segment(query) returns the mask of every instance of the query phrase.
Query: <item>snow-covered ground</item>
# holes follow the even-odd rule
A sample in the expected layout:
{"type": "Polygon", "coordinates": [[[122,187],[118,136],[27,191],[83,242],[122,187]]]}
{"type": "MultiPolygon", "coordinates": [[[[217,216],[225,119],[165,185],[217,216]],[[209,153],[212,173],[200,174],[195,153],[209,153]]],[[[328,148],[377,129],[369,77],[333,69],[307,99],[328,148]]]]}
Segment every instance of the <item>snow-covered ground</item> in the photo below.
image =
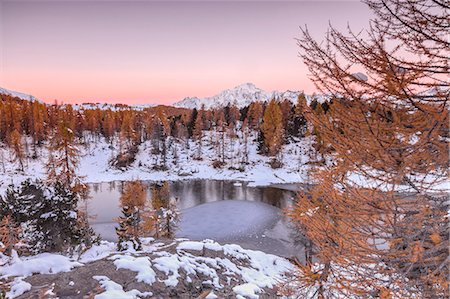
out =
{"type": "Polygon", "coordinates": [[[10,259],[0,255],[0,278],[5,279],[9,278],[13,279],[11,290],[7,294],[7,298],[15,298],[39,286],[33,286],[33,279],[26,281],[32,274],[53,274],[40,278],[49,280],[57,278],[57,282],[49,285],[47,290],[40,291],[58,295],[58,290],[76,294],[85,288],[77,279],[76,269],[83,267],[93,267],[95,271],[90,277],[82,277],[92,284],[96,284],[101,286],[94,298],[136,298],[149,297],[154,295],[163,297],[168,288],[182,288],[186,282],[199,285],[200,290],[196,289],[195,293],[204,290],[210,291],[208,298],[226,297],[231,296],[238,298],[255,298],[283,282],[294,269],[293,265],[285,259],[258,251],[246,250],[237,245],[232,244],[222,245],[214,241],[206,240],[201,242],[184,240],[177,240],[169,244],[156,242],[149,238],[144,240],[144,249],[140,251],[116,252],[114,243],[104,241],[78,256],[69,257],[58,254],[45,253],[24,258],[14,256],[10,259]],[[140,283],[140,289],[130,287],[130,283],[124,286],[117,282],[117,271],[121,269],[131,270],[130,279],[140,283]],[[117,270],[108,276],[101,266],[111,262],[117,270]],[[60,285],[66,278],[62,273],[69,272],[70,282],[60,285]],[[95,262],[103,259],[103,264],[95,264],[95,262]]]}
{"type": "MultiPolygon", "coordinates": [[[[77,173],[84,177],[84,181],[89,183],[102,182],[136,180],[136,179],[153,181],[172,180],[201,179],[234,180],[248,181],[253,185],[266,185],[284,183],[301,183],[307,180],[308,161],[310,161],[312,137],[303,138],[294,143],[288,144],[284,146],[280,156],[284,165],[277,169],[272,169],[268,162],[273,158],[257,154],[257,144],[254,140],[256,135],[249,137],[248,152],[249,163],[242,172],[235,169],[230,169],[230,165],[237,168],[241,165],[239,158],[242,154],[242,145],[235,139],[233,144],[228,140],[226,147],[226,155],[234,159],[226,159],[226,165],[219,169],[215,169],[212,165],[213,161],[218,159],[217,150],[211,142],[215,137],[215,132],[208,131],[203,138],[202,155],[202,160],[193,159],[197,154],[197,143],[189,140],[189,148],[185,147],[185,142],[176,142],[177,154],[170,150],[168,152],[167,162],[168,170],[162,171],[156,171],[152,168],[159,156],[152,154],[152,148],[151,141],[144,142],[139,146],[139,151],[133,164],[126,170],[113,169],[109,162],[118,153],[116,141],[112,146],[103,139],[89,142],[90,146],[79,146],[81,150],[80,164],[77,173]]],[[[39,148],[39,158],[34,160],[30,158],[26,161],[25,172],[17,171],[18,164],[11,161],[13,156],[12,151],[5,146],[0,146],[0,194],[3,194],[8,185],[12,183],[17,184],[28,178],[33,179],[45,178],[46,174],[45,165],[48,153],[45,147],[39,148]]]]}

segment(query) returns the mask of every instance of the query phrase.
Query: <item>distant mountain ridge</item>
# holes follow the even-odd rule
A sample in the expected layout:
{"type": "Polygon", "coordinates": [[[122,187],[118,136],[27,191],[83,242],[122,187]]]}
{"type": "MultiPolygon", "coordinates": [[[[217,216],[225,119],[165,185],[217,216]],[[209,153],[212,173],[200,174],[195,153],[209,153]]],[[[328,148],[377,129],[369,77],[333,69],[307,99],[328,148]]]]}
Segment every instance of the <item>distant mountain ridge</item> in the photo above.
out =
{"type": "MultiPolygon", "coordinates": [[[[85,103],[65,104],[62,105],[71,105],[75,110],[92,109],[98,109],[105,110],[109,109],[114,110],[123,110],[130,109],[139,110],[143,110],[146,108],[157,106],[159,104],[122,104],[100,103],[85,103]]],[[[17,97],[23,100],[30,101],[37,101],[43,103],[42,101],[31,95],[20,92],[14,91],[4,88],[0,87],[0,94],[5,94],[13,97],[17,97]]]]}
{"type": "Polygon", "coordinates": [[[299,95],[303,93],[299,91],[292,91],[288,90],[283,92],[277,91],[267,92],[257,87],[252,83],[245,83],[230,89],[225,90],[214,96],[202,98],[194,97],[188,97],[174,104],[175,107],[192,109],[194,108],[199,109],[204,105],[204,109],[209,109],[227,106],[228,105],[235,105],[240,108],[247,106],[256,101],[266,102],[272,99],[281,100],[286,99],[296,104],[299,95]]]}
{"type": "MultiPolygon", "coordinates": [[[[180,101],[173,104],[172,106],[178,108],[199,109],[203,106],[207,109],[211,109],[228,106],[229,105],[234,105],[240,108],[247,106],[256,101],[267,102],[272,99],[281,100],[288,100],[295,104],[297,101],[299,95],[304,92],[298,91],[274,91],[268,92],[255,86],[253,83],[244,83],[231,89],[227,89],[214,96],[202,98],[194,97],[187,97],[180,101]]],[[[157,106],[159,104],[137,104],[133,105],[123,104],[97,103],[83,103],[81,104],[72,104],[73,108],[77,110],[84,109],[94,109],[98,108],[103,110],[107,109],[118,110],[129,109],[142,110],[146,108],[157,106]]],[[[5,94],[20,98],[24,100],[33,101],[42,101],[31,95],[6,89],[0,87],[0,94],[5,94]]],[[[305,95],[308,103],[312,100],[311,96],[305,95]]],[[[324,100],[320,97],[317,97],[319,101],[324,100]]]]}
{"type": "Polygon", "coordinates": [[[24,100],[31,101],[37,101],[41,102],[40,100],[35,97],[31,95],[20,92],[10,90],[0,87],[0,94],[5,94],[13,97],[17,97],[24,100]]]}

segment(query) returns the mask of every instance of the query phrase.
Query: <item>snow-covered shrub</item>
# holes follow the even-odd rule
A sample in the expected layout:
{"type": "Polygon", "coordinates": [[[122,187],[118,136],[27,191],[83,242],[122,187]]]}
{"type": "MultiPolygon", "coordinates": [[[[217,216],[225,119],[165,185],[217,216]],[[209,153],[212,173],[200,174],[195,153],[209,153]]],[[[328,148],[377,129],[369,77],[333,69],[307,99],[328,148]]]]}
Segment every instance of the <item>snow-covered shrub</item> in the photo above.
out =
{"type": "Polygon", "coordinates": [[[178,228],[178,224],[180,219],[180,214],[177,208],[175,200],[171,200],[167,207],[163,207],[156,211],[157,216],[157,220],[158,234],[160,237],[173,238],[175,235],[176,229],[178,228]]]}

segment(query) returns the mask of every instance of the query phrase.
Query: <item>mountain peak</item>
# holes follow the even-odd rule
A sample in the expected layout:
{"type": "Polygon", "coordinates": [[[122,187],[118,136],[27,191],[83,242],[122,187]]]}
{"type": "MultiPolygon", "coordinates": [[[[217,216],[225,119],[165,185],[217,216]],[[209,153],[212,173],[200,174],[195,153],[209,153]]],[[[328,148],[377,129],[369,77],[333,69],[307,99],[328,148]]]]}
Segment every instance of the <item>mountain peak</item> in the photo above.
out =
{"type": "Polygon", "coordinates": [[[246,83],[244,83],[239,85],[232,89],[260,89],[258,88],[257,88],[255,84],[248,82],[246,83]]]}
{"type": "Polygon", "coordinates": [[[256,101],[266,102],[272,99],[286,99],[295,103],[300,92],[296,91],[287,91],[281,92],[277,91],[267,92],[259,88],[254,83],[243,83],[231,89],[227,89],[214,96],[204,98],[188,97],[179,102],[175,103],[174,106],[182,108],[199,109],[203,106],[207,109],[211,109],[231,105],[235,105],[240,108],[247,106],[256,101]]]}

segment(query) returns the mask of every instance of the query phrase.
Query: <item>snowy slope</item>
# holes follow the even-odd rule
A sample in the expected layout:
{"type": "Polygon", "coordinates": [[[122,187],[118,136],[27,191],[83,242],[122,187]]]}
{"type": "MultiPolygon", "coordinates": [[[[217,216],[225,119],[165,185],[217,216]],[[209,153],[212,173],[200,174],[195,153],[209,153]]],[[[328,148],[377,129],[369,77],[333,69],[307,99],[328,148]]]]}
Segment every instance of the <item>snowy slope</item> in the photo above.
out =
{"type": "Polygon", "coordinates": [[[99,103],[98,103],[84,103],[80,104],[72,104],[73,109],[76,110],[89,110],[93,109],[108,110],[116,111],[125,110],[134,110],[141,111],[145,109],[146,108],[154,107],[158,105],[159,104],[134,104],[130,105],[124,104],[99,103]]]}
{"type": "Polygon", "coordinates": [[[234,88],[225,90],[214,96],[204,98],[188,97],[179,102],[175,103],[174,106],[182,108],[199,109],[204,105],[206,110],[207,109],[222,107],[229,105],[235,105],[241,108],[247,106],[253,102],[258,101],[266,102],[272,99],[282,100],[286,99],[296,103],[298,96],[302,93],[299,91],[286,91],[282,92],[278,91],[267,92],[257,87],[251,83],[245,83],[234,88]]]}
{"type": "Polygon", "coordinates": [[[24,100],[35,101],[41,101],[35,97],[31,95],[15,91],[10,90],[0,87],[0,94],[4,94],[9,95],[14,97],[18,97],[24,100]]]}
{"type": "MultiPolygon", "coordinates": [[[[213,161],[217,160],[217,151],[213,143],[218,137],[215,132],[206,131],[203,140],[203,159],[198,161],[193,159],[197,152],[196,142],[190,140],[187,148],[184,142],[177,141],[173,144],[177,149],[176,157],[172,150],[168,151],[167,162],[170,168],[164,172],[153,169],[154,164],[159,156],[152,154],[152,141],[147,141],[140,145],[136,160],[128,169],[120,170],[110,167],[110,159],[118,153],[118,140],[114,141],[112,146],[102,138],[97,141],[87,139],[88,146],[81,146],[80,162],[77,174],[84,177],[85,181],[91,183],[141,179],[153,181],[172,180],[201,179],[234,180],[239,181],[250,181],[253,186],[262,186],[280,183],[301,183],[308,179],[307,174],[309,167],[307,162],[313,154],[312,143],[314,138],[308,137],[284,146],[280,154],[281,159],[284,164],[284,168],[272,169],[269,163],[271,158],[258,154],[257,142],[250,142],[248,146],[249,163],[245,168],[245,172],[237,169],[240,165],[242,150],[242,146],[236,139],[232,147],[228,137],[226,141],[227,157],[233,157],[233,159],[227,158],[225,167],[217,169],[213,167],[213,161]]],[[[25,179],[45,179],[45,164],[48,158],[48,150],[44,147],[39,149],[39,159],[27,159],[27,164],[24,172],[17,171],[18,164],[12,161],[14,155],[12,150],[0,143],[0,195],[2,195],[10,183],[18,184],[25,179]]],[[[248,140],[253,140],[257,137],[253,132],[248,140]]]]}
{"type": "MultiPolygon", "coordinates": [[[[98,103],[84,103],[80,104],[72,104],[72,107],[76,110],[82,110],[97,109],[106,110],[110,109],[114,111],[121,110],[126,110],[130,109],[135,110],[143,110],[146,108],[157,106],[159,104],[152,104],[154,103],[146,104],[134,104],[130,105],[124,104],[99,103],[98,103]]],[[[0,87],[0,94],[4,94],[19,98],[24,100],[31,101],[37,101],[43,103],[42,101],[31,95],[20,92],[10,90],[0,87]]]]}

